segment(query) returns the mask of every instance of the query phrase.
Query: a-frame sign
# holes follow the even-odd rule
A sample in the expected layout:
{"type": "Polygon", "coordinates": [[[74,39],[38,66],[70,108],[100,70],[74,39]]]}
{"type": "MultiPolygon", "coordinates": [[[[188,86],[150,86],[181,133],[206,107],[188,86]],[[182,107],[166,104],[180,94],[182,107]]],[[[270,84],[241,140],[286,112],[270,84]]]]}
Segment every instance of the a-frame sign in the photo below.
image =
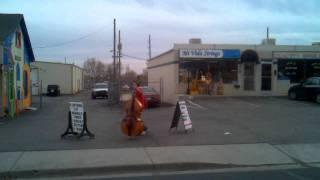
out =
{"type": "Polygon", "coordinates": [[[68,126],[65,132],[65,133],[62,134],[61,137],[62,138],[69,134],[76,135],[78,135],[79,138],[83,136],[89,136],[90,138],[94,138],[94,134],[89,131],[87,127],[87,118],[85,110],[84,112],[84,107],[82,102],[70,102],[70,108],[68,114],[68,126]]]}
{"type": "Polygon", "coordinates": [[[179,120],[182,119],[184,125],[184,129],[187,133],[190,130],[194,131],[192,124],[191,118],[190,118],[186,103],[185,101],[178,101],[175,109],[174,114],[170,128],[170,130],[174,128],[178,129],[179,120]]]}

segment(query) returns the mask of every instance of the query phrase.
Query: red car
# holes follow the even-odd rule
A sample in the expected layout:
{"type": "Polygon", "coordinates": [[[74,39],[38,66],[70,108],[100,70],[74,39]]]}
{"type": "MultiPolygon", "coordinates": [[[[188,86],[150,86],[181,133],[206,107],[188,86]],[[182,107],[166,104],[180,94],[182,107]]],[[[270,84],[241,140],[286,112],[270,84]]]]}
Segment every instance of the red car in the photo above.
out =
{"type": "Polygon", "coordinates": [[[147,107],[159,107],[161,102],[160,98],[160,94],[154,89],[151,87],[145,86],[141,86],[143,87],[140,87],[142,91],[144,97],[146,101],[147,107]]]}

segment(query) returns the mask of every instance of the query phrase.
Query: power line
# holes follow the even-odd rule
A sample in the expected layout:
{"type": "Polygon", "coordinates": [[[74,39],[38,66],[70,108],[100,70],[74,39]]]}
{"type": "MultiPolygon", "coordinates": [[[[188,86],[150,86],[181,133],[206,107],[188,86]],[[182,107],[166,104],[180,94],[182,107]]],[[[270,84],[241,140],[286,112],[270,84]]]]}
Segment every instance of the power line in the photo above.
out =
{"type": "MultiPolygon", "coordinates": [[[[58,60],[58,59],[62,61],[63,61],[65,57],[68,58],[75,59],[79,60],[79,59],[83,60],[88,58],[84,58],[84,55],[83,57],[79,56],[58,56],[54,57],[52,56],[50,57],[36,57],[39,59],[58,60]]],[[[134,59],[135,60],[146,61],[148,60],[140,57],[138,57],[126,54],[123,54],[121,51],[121,57],[126,57],[134,59]]],[[[94,57],[100,59],[106,58],[103,56],[99,57],[94,57]]],[[[120,56],[115,56],[118,57],[120,56]]],[[[111,59],[106,59],[109,60],[111,59]]]]}
{"type": "Polygon", "coordinates": [[[129,55],[122,53],[122,56],[128,57],[133,59],[138,60],[146,61],[146,59],[144,58],[134,56],[130,55],[129,55]]]}
{"type": "Polygon", "coordinates": [[[108,26],[104,26],[92,32],[87,34],[75,39],[67,41],[54,44],[50,45],[44,46],[33,47],[32,49],[38,49],[51,48],[61,46],[75,42],[86,38],[98,32],[99,32],[106,27],[108,26]]]}

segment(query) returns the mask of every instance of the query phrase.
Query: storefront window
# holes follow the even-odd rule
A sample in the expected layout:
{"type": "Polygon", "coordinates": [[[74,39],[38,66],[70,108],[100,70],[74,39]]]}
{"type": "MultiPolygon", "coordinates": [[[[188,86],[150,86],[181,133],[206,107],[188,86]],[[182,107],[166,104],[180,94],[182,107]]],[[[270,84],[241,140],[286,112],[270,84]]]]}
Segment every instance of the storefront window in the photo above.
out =
{"type": "Polygon", "coordinates": [[[221,72],[222,78],[224,83],[234,83],[232,82],[237,81],[237,61],[231,61],[229,62],[222,62],[221,65],[222,65],[221,72]]]}
{"type": "Polygon", "coordinates": [[[188,79],[188,73],[187,69],[186,69],[182,67],[180,67],[179,70],[179,83],[187,83],[188,79]]]}
{"type": "Polygon", "coordinates": [[[306,61],[306,68],[307,68],[306,72],[306,76],[309,77],[320,77],[320,60],[308,60],[310,61],[306,61]]]}
{"type": "Polygon", "coordinates": [[[232,61],[218,60],[207,61],[209,60],[204,60],[202,61],[187,61],[179,63],[179,83],[183,86],[180,86],[190,90],[186,90],[185,92],[191,92],[197,94],[212,94],[218,83],[221,79],[226,84],[234,83],[237,79],[237,70],[238,64],[236,60],[232,61]]]}
{"type": "Polygon", "coordinates": [[[290,80],[290,83],[298,83],[307,78],[310,77],[320,76],[320,60],[279,60],[278,63],[278,80],[290,80]]]}

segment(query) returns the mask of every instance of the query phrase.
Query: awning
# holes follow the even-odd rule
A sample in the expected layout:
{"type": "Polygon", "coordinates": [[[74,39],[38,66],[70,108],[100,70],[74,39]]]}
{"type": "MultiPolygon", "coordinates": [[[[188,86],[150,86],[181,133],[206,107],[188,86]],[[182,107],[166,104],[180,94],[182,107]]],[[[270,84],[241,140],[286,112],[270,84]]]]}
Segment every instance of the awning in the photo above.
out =
{"type": "Polygon", "coordinates": [[[245,50],[241,55],[241,63],[259,63],[259,57],[256,51],[249,49],[250,50],[245,50]]]}

